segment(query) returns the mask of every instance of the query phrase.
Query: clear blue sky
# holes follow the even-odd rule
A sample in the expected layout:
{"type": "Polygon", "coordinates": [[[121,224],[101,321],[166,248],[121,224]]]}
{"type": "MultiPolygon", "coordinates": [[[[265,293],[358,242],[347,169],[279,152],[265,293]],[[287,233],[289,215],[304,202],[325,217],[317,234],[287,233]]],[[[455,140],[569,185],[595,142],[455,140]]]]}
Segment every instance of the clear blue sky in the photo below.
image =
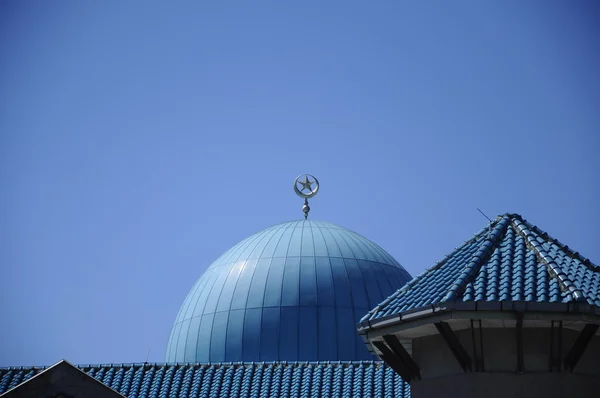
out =
{"type": "Polygon", "coordinates": [[[513,211],[600,264],[600,72],[600,8],[595,1],[484,1],[428,2],[217,2],[96,2],[2,1],[0,9],[0,365],[49,365],[63,358],[75,363],[140,362],[163,361],[171,325],[190,287],[213,260],[244,237],[273,224],[301,217],[301,200],[293,194],[292,181],[299,173],[310,172],[321,180],[321,192],[312,202],[311,217],[343,225],[379,243],[416,276],[487,225],[477,206],[491,216],[513,211]]]}

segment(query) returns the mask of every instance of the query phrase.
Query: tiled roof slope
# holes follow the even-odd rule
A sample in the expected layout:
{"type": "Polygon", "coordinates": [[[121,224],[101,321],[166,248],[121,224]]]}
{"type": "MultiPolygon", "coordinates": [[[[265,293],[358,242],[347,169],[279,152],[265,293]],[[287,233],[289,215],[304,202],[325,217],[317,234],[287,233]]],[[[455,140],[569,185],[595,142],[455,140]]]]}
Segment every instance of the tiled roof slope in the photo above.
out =
{"type": "MultiPolygon", "coordinates": [[[[170,364],[132,364],[80,365],[78,368],[125,396],[141,398],[160,397],[346,397],[410,397],[410,387],[390,368],[382,362],[374,361],[351,362],[285,362],[257,363],[170,364]]],[[[0,395],[40,372],[45,368],[0,368],[0,395]]]]}
{"type": "Polygon", "coordinates": [[[453,252],[435,266],[414,279],[363,317],[362,322],[394,316],[406,311],[439,303],[476,301],[491,302],[511,301],[556,303],[581,302],[600,307],[600,268],[579,254],[515,214],[507,214],[499,217],[486,228],[453,252]]]}

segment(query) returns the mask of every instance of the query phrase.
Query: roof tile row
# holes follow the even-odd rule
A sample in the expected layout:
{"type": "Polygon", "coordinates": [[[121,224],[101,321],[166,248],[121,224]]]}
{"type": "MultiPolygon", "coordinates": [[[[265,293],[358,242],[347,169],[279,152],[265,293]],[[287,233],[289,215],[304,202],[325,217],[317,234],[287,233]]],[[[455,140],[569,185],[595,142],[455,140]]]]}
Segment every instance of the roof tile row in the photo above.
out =
{"type": "MultiPolygon", "coordinates": [[[[170,364],[86,365],[77,367],[126,397],[221,397],[228,396],[251,397],[398,397],[410,397],[410,387],[390,368],[382,362],[374,361],[360,362],[283,362],[259,363],[170,364]]],[[[0,368],[0,394],[17,386],[40,372],[46,368],[19,368],[0,368]]]]}

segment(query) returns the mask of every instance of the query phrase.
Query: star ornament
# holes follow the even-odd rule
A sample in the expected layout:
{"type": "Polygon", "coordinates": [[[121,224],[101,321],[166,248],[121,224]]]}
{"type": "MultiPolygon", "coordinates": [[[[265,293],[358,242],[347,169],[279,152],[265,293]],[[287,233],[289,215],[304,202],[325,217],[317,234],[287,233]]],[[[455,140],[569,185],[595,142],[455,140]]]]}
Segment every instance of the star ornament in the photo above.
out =
{"type": "Polygon", "coordinates": [[[296,178],[294,185],[294,189],[297,195],[303,198],[307,199],[315,196],[319,189],[319,182],[313,175],[303,174],[296,178]]]}
{"type": "Polygon", "coordinates": [[[308,189],[309,193],[313,191],[312,186],[313,183],[314,185],[314,181],[311,182],[308,177],[309,176],[305,176],[304,181],[298,181],[298,183],[302,185],[301,191],[308,189]]]}

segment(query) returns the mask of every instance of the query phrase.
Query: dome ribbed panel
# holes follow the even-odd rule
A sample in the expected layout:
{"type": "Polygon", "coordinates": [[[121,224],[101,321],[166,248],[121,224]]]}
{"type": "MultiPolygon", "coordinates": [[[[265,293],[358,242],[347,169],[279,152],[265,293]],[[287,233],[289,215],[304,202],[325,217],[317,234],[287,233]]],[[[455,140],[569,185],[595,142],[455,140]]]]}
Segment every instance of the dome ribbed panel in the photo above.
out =
{"type": "Polygon", "coordinates": [[[379,246],[358,234],[330,223],[304,220],[284,223],[266,229],[243,240],[222,255],[210,266],[190,290],[176,318],[167,347],[167,362],[178,362],[347,360],[372,359],[354,326],[368,311],[399,288],[411,278],[404,268],[379,246]]]}

